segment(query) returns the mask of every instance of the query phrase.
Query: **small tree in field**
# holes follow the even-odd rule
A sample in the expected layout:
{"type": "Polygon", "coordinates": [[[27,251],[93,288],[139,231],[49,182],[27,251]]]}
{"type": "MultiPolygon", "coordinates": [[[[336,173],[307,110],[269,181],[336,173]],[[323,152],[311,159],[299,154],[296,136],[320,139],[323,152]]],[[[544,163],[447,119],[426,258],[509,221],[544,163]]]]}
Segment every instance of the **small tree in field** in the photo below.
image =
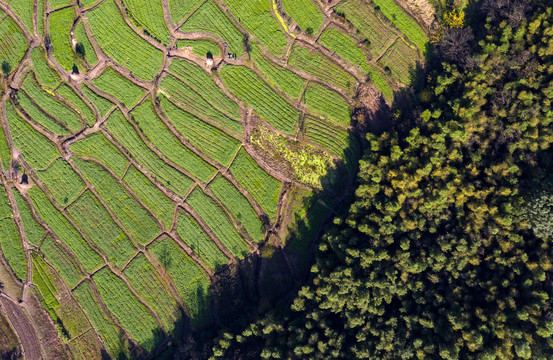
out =
{"type": "Polygon", "coordinates": [[[11,71],[11,66],[7,61],[3,61],[1,66],[2,72],[6,75],[8,75],[11,71]]]}

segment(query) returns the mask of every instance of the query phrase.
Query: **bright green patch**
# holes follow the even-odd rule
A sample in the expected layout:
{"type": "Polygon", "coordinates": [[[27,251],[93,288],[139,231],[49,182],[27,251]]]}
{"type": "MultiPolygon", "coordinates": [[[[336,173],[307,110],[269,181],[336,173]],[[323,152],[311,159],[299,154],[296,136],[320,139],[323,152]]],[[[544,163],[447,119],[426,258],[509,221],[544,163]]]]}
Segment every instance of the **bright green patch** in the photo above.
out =
{"type": "Polygon", "coordinates": [[[342,96],[336,92],[328,89],[325,87],[317,83],[310,83],[304,93],[303,100],[307,107],[334,122],[344,125],[349,125],[351,121],[351,108],[342,96]]]}
{"type": "Polygon", "coordinates": [[[285,11],[294,19],[301,29],[310,33],[317,32],[323,21],[323,17],[319,9],[315,4],[313,0],[282,0],[282,5],[285,11]]]}
{"type": "Polygon", "coordinates": [[[164,19],[162,2],[155,1],[133,0],[124,0],[124,2],[130,12],[130,18],[138,24],[137,28],[142,28],[151,36],[165,44],[169,44],[170,40],[170,34],[164,19]]]}
{"type": "Polygon", "coordinates": [[[56,60],[65,71],[71,71],[73,66],[75,63],[75,54],[71,42],[70,33],[75,17],[75,11],[73,7],[68,7],[63,9],[58,10],[51,13],[49,22],[50,26],[50,39],[52,47],[52,52],[56,60]]]}
{"type": "Polygon", "coordinates": [[[61,245],[57,243],[49,236],[43,241],[40,249],[46,260],[55,267],[68,286],[72,287],[76,285],[78,281],[82,279],[83,275],[78,265],[71,255],[69,255],[61,245]]]}
{"type": "Polygon", "coordinates": [[[27,263],[22,244],[20,238],[12,213],[5,187],[0,185],[0,247],[4,256],[14,273],[21,280],[25,280],[27,275],[27,263]]]}
{"type": "Polygon", "coordinates": [[[12,188],[12,194],[16,202],[17,207],[20,215],[26,240],[33,246],[39,247],[41,241],[44,235],[45,231],[43,227],[39,224],[32,214],[29,206],[26,201],[16,188],[12,188]]]}

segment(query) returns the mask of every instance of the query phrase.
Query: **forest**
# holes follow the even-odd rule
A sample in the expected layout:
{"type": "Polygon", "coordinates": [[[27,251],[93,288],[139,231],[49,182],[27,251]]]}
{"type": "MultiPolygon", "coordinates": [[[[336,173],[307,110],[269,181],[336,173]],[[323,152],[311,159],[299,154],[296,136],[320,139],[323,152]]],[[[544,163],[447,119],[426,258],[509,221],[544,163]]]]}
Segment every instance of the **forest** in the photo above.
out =
{"type": "Polygon", "coordinates": [[[392,122],[383,132],[366,134],[365,154],[360,161],[354,197],[347,211],[334,219],[320,240],[309,280],[290,301],[245,321],[229,324],[197,351],[212,353],[214,359],[501,359],[549,359],[553,357],[552,273],[553,207],[552,169],[553,115],[553,10],[546,0],[485,0],[468,6],[464,23],[446,28],[435,46],[419,88],[403,104],[394,104],[392,122]]]}

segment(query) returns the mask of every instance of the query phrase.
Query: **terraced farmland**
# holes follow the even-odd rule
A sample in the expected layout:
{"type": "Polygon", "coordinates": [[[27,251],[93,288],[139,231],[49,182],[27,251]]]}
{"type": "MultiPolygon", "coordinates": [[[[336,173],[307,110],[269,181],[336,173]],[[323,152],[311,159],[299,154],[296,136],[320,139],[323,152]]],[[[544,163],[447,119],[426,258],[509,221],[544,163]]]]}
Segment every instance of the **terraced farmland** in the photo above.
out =
{"type": "Polygon", "coordinates": [[[269,272],[280,271],[294,284],[297,269],[295,264],[308,256],[309,243],[286,247],[291,234],[304,224],[318,224],[311,232],[317,234],[326,218],[308,219],[322,212],[311,204],[331,210],[345,196],[341,188],[354,179],[363,142],[353,125],[352,113],[369,105],[365,94],[391,102],[395,92],[406,88],[426,51],[427,32],[393,0],[320,1],[316,0],[208,0],[204,1],[88,0],[0,0],[0,216],[0,267],[12,276],[17,291],[5,290],[15,300],[34,295],[45,316],[34,318],[37,328],[51,329],[59,346],[52,351],[46,341],[35,344],[47,358],[80,358],[85,359],[154,357],[164,348],[178,330],[201,330],[219,322],[218,288],[227,271],[239,271],[247,286],[259,288],[269,272]],[[313,164],[300,158],[311,157],[332,167],[308,182],[291,170],[298,164],[313,164]],[[280,139],[278,151],[271,152],[254,134],[260,129],[280,139]],[[277,247],[286,259],[279,268],[262,265],[277,247]],[[239,269],[253,259],[259,259],[263,271],[239,269]],[[319,202],[301,200],[323,193],[319,202]]]}

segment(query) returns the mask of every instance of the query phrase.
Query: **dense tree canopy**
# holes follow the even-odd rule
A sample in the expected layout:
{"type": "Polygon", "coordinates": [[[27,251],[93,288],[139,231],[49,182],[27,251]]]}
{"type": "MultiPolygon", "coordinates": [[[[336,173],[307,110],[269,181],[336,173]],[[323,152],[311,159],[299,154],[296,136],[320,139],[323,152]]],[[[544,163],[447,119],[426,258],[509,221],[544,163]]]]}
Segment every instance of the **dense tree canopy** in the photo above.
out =
{"type": "Polygon", "coordinates": [[[550,214],[553,203],[551,192],[535,185],[546,175],[553,134],[551,102],[553,98],[553,11],[523,1],[524,6],[516,5],[516,14],[487,9],[484,5],[488,17],[484,36],[474,51],[461,61],[449,61],[430,74],[422,111],[415,124],[406,130],[367,136],[369,146],[361,162],[355,200],[345,218],[338,219],[320,243],[312,279],[298,294],[289,311],[273,312],[238,332],[227,332],[218,339],[214,352],[216,358],[243,358],[247,357],[335,359],[356,358],[389,359],[544,359],[553,357],[553,330],[551,273],[553,257],[550,214]]]}

